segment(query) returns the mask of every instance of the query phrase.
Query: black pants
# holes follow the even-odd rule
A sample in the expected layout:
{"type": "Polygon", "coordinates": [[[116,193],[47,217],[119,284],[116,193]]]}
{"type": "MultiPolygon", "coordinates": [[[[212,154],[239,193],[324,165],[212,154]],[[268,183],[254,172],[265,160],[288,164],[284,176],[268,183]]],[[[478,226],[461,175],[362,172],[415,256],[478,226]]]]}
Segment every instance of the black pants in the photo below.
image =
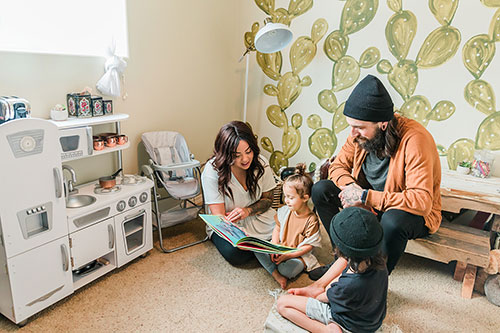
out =
{"type": "Polygon", "coordinates": [[[211,237],[213,243],[221,254],[231,265],[236,266],[249,262],[253,258],[255,258],[254,253],[251,251],[241,250],[237,248],[232,246],[228,241],[224,239],[219,236],[214,232],[211,237]]]}
{"type": "MultiPolygon", "coordinates": [[[[389,273],[393,270],[404,251],[408,240],[427,236],[429,231],[422,216],[415,215],[398,209],[392,209],[385,212],[379,212],[378,217],[384,230],[384,240],[382,248],[383,253],[387,256],[387,266],[389,273]]],[[[342,206],[338,195],[341,191],[331,180],[322,180],[313,185],[312,191],[312,201],[321,220],[327,231],[331,233],[330,226],[334,217],[342,206]]],[[[330,235],[333,248],[335,245],[330,235]]]]}

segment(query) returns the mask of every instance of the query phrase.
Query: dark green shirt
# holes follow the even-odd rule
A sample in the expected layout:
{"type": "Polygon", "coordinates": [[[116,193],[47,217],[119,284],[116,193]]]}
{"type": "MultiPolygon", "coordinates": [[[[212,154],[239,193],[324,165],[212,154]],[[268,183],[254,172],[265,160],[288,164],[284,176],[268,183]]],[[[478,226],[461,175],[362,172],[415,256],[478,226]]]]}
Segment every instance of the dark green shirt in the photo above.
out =
{"type": "Polygon", "coordinates": [[[362,170],[368,182],[374,190],[379,191],[383,191],[384,189],[389,167],[390,157],[386,157],[382,159],[378,158],[375,153],[368,153],[362,166],[362,170]]]}

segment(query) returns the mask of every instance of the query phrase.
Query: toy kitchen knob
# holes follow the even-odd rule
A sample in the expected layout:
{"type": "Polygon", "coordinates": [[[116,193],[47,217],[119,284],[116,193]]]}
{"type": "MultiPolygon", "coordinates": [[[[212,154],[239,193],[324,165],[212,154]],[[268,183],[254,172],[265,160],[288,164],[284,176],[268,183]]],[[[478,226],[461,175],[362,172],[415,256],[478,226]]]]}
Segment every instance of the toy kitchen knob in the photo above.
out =
{"type": "Polygon", "coordinates": [[[36,142],[34,138],[30,136],[24,136],[20,141],[20,147],[22,151],[27,152],[31,152],[36,146],[36,142]]]}
{"type": "Polygon", "coordinates": [[[128,200],[128,204],[130,207],[134,207],[137,203],[137,198],[134,196],[133,196],[128,200]]]}
{"type": "Polygon", "coordinates": [[[146,201],[148,198],[148,194],[145,192],[144,192],[140,194],[139,199],[141,203],[147,202],[146,201]]]}
{"type": "Polygon", "coordinates": [[[121,212],[126,208],[126,204],[125,201],[121,200],[117,203],[116,209],[120,212],[121,212]]]}

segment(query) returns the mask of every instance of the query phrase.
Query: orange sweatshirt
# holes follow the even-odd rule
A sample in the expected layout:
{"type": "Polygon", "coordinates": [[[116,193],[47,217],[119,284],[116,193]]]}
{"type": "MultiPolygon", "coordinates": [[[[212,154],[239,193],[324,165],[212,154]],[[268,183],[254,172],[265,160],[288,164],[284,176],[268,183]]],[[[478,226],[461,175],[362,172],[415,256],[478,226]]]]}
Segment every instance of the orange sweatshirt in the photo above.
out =
{"type": "MultiPolygon", "coordinates": [[[[437,231],[441,222],[441,198],[440,194],[441,170],[439,157],[433,137],[421,124],[416,121],[396,115],[398,119],[401,133],[401,141],[395,154],[390,160],[389,168],[385,185],[383,192],[370,189],[367,194],[366,204],[380,211],[386,211],[390,209],[398,209],[424,217],[426,225],[432,234],[437,231]]],[[[339,187],[355,182],[361,172],[361,168],[367,153],[350,136],[329,168],[329,178],[339,187]]]]}

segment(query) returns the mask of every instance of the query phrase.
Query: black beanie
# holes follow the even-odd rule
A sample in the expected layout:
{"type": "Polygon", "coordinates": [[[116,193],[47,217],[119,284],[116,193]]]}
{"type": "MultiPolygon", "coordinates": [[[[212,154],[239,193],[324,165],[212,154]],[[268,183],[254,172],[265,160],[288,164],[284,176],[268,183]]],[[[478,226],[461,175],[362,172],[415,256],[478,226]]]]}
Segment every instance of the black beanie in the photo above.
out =
{"type": "Polygon", "coordinates": [[[365,209],[358,207],[349,207],[344,209],[335,216],[331,224],[330,231],[330,235],[333,241],[338,248],[345,256],[363,259],[374,256],[380,251],[383,237],[383,230],[376,216],[371,212],[365,209]]]}
{"type": "Polygon", "coordinates": [[[345,105],[343,114],[348,117],[364,121],[379,122],[392,120],[394,112],[392,99],[381,81],[373,75],[367,75],[364,79],[360,81],[351,93],[345,105]]]}

